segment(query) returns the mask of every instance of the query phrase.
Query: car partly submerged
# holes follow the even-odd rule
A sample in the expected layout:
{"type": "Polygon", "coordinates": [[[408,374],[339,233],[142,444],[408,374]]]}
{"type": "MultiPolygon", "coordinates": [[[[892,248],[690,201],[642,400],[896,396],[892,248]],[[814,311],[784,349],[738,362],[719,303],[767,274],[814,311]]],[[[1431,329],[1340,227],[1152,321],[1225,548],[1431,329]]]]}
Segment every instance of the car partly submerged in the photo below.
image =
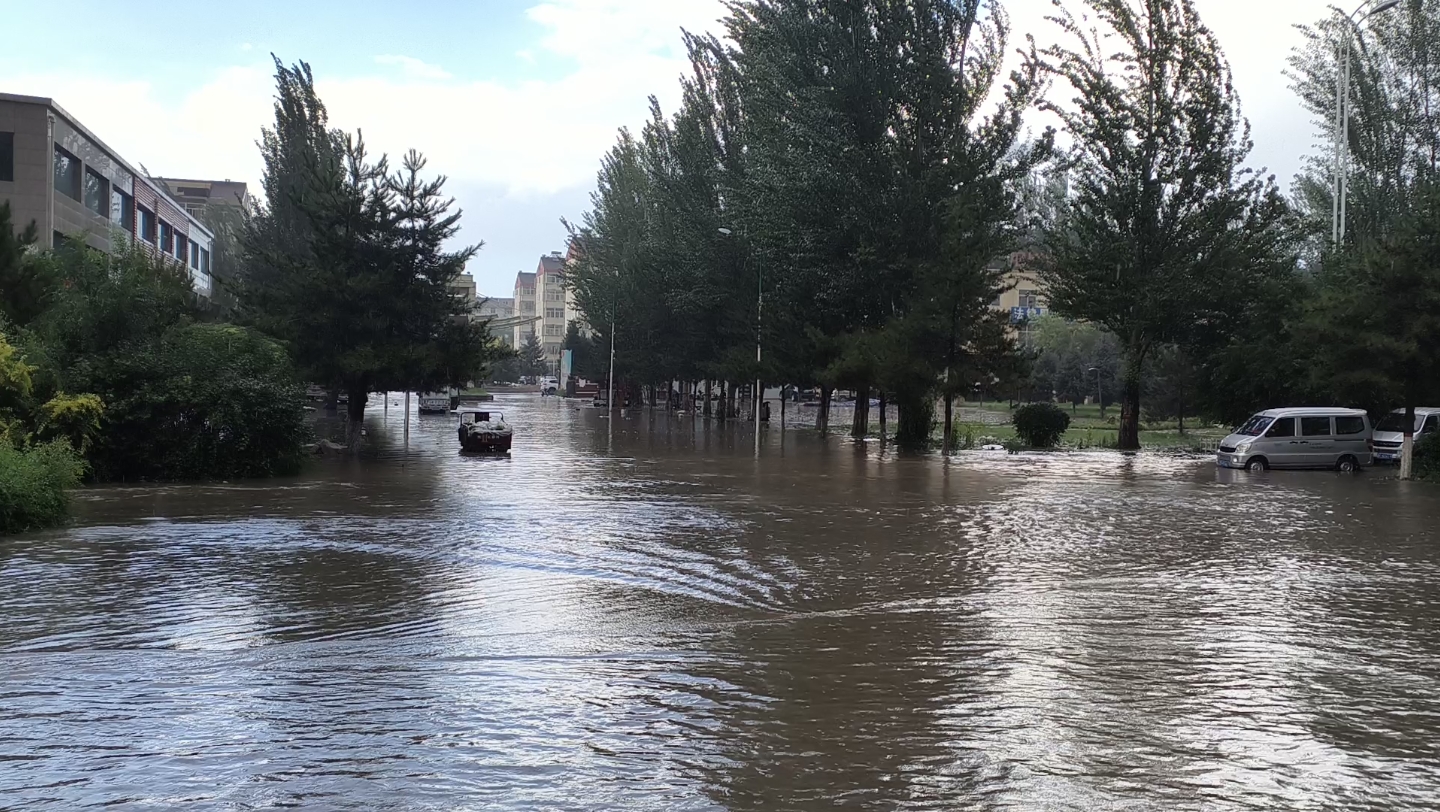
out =
{"type": "Polygon", "coordinates": [[[1317,407],[1271,409],[1257,413],[1223,440],[1217,452],[1217,466],[1261,473],[1270,469],[1332,469],[1353,473],[1372,463],[1372,429],[1367,412],[1356,409],[1317,407]]]}
{"type": "MultiPolygon", "coordinates": [[[[1396,464],[1400,462],[1403,451],[1403,444],[1405,429],[1405,409],[1398,409],[1380,420],[1374,430],[1374,458],[1376,463],[1396,464]]],[[[1422,436],[1440,432],[1440,407],[1416,407],[1412,433],[1417,441],[1422,436]]]]}

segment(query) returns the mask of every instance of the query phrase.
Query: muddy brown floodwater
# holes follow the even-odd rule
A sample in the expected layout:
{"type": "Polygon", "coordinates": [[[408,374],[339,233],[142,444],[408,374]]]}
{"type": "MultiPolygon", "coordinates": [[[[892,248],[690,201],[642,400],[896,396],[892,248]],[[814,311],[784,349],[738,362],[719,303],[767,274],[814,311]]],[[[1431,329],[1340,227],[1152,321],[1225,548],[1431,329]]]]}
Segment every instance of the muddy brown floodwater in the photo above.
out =
{"type": "Polygon", "coordinates": [[[597,412],[522,395],[499,403],[519,435],[510,459],[459,456],[451,417],[417,417],[406,450],[397,409],[367,416],[377,459],[322,462],[293,482],[106,488],[82,492],[73,528],[0,540],[0,808],[167,808],[775,810],[824,809],[1130,810],[1435,809],[1440,794],[1440,488],[1398,484],[1381,472],[1248,475],[1217,471],[1210,461],[1115,455],[899,457],[841,439],[771,432],[757,463],[747,430],[634,414],[609,431],[597,412]]]}

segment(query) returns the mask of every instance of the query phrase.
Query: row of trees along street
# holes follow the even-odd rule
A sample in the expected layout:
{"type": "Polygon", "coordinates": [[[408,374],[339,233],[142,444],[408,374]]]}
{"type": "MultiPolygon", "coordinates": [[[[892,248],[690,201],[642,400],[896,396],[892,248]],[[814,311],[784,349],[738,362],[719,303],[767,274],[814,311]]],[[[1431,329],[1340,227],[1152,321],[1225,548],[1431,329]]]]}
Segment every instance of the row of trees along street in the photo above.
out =
{"type": "Polygon", "coordinates": [[[899,407],[898,444],[915,448],[931,442],[935,399],[942,401],[947,445],[952,402],[976,388],[1045,400],[1078,396],[1077,365],[1024,352],[992,303],[1003,288],[1004,258],[1013,257],[1040,279],[1053,314],[1101,330],[1112,350],[1122,449],[1139,448],[1142,409],[1234,423],[1257,409],[1288,403],[1337,402],[1381,410],[1434,400],[1440,328],[1440,199],[1436,179],[1440,4],[1408,0],[1360,26],[1336,16],[1304,28],[1308,45],[1293,55],[1290,81],[1331,140],[1340,59],[1348,59],[1355,91],[1348,124],[1349,224],[1342,241],[1330,239],[1336,155],[1310,155],[1288,198],[1264,169],[1248,165],[1252,139],[1222,49],[1190,0],[1060,0],[1053,9],[1060,42],[1043,46],[1013,33],[1001,4],[984,0],[744,0],[730,5],[723,39],[685,34],[690,61],[678,110],[668,116],[653,99],[650,119],[636,134],[624,130],[601,164],[590,212],[571,231],[580,258],[570,281],[602,348],[614,341],[617,376],[636,382],[771,380],[821,388],[821,430],[833,388],[855,389],[859,405],[878,390],[899,407]],[[1053,366],[1049,391],[1034,392],[1043,364],[1053,366]],[[1055,121],[1056,130],[1027,130],[1026,121],[1055,121]],[[1146,390],[1164,393],[1154,409],[1144,402],[1146,390]],[[768,349],[761,364],[754,357],[757,338],[768,349]]]}

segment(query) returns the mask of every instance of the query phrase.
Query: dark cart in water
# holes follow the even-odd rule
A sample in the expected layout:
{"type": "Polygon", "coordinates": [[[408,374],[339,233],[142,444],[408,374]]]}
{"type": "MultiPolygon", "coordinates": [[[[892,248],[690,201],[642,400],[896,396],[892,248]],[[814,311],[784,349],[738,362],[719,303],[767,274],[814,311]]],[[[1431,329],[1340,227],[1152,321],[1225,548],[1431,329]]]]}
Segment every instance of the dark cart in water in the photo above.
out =
{"type": "Polygon", "coordinates": [[[489,411],[468,410],[461,413],[458,429],[458,438],[463,451],[477,453],[508,453],[511,449],[513,434],[511,427],[504,421],[503,414],[489,411]]]}

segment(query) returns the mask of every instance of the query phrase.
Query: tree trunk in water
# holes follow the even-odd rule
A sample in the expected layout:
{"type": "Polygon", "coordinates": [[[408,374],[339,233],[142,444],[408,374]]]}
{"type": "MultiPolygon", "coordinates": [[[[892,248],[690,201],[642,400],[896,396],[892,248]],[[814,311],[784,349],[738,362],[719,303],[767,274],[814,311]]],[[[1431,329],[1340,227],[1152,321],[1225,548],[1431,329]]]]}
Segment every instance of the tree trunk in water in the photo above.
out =
{"type": "Polygon", "coordinates": [[[1405,428],[1403,436],[1400,471],[1400,479],[1405,480],[1413,480],[1414,440],[1415,406],[1407,404],[1405,412],[1405,428]]]}
{"type": "Polygon", "coordinates": [[[1126,358],[1123,373],[1121,410],[1118,441],[1118,448],[1122,451],[1140,451],[1139,429],[1141,404],[1141,367],[1143,359],[1134,357],[1126,358]]]}
{"type": "Polygon", "coordinates": [[[704,387],[703,392],[704,400],[702,408],[704,417],[708,419],[713,415],[711,395],[712,395],[712,381],[708,379],[704,383],[704,387]]]}
{"type": "Polygon", "coordinates": [[[368,395],[364,387],[353,387],[348,390],[349,400],[347,408],[347,416],[350,421],[356,423],[363,421],[364,414],[368,395]]]}
{"type": "Polygon", "coordinates": [[[946,456],[950,456],[954,452],[953,441],[953,395],[946,393],[944,400],[944,415],[942,449],[942,453],[946,456]]]}
{"type": "Polygon", "coordinates": [[[738,387],[733,383],[727,382],[726,413],[727,419],[737,415],[737,407],[738,387]]]}
{"type": "Polygon", "coordinates": [[[833,392],[833,388],[828,386],[821,386],[821,397],[817,413],[817,428],[822,436],[828,434],[831,400],[833,392]]]}
{"type": "Polygon", "coordinates": [[[921,391],[916,393],[896,392],[896,401],[899,412],[898,426],[895,440],[897,447],[906,450],[922,450],[929,445],[933,424],[934,401],[927,392],[921,391]]]}
{"type": "Polygon", "coordinates": [[[862,440],[868,433],[869,411],[869,387],[860,387],[856,390],[853,413],[851,437],[862,440]]]}
{"type": "Polygon", "coordinates": [[[879,406],[879,416],[880,438],[882,445],[886,442],[888,421],[887,414],[887,402],[885,390],[881,389],[878,394],[879,406]]]}

